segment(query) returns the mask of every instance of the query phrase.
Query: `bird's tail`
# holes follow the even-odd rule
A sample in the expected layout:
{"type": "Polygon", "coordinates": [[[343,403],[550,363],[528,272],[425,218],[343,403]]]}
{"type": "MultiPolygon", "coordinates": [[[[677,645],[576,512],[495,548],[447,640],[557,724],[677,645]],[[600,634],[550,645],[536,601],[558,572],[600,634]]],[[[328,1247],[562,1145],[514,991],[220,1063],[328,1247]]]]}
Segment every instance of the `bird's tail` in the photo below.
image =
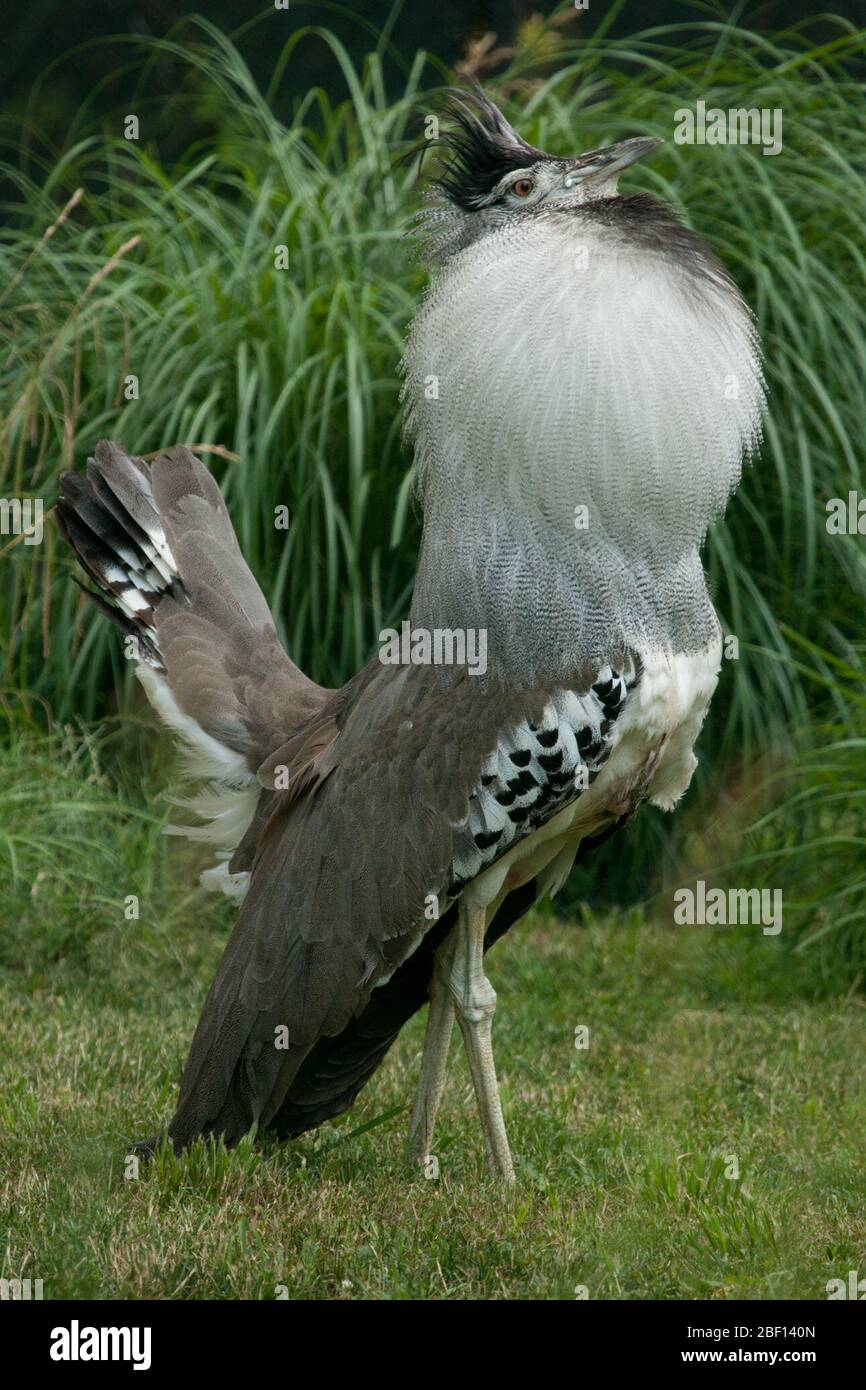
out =
{"type": "Polygon", "coordinates": [[[87,575],[97,586],[101,593],[88,595],[130,641],[126,648],[132,656],[163,672],[164,667],[156,636],[155,611],[164,595],[171,592],[180,576],[154,498],[150,471],[141,459],[128,457],[119,447],[103,440],[88,463],[86,476],[69,472],[60,477],[61,495],[55,510],[60,530],[87,575]]]}
{"type": "Polygon", "coordinates": [[[206,468],[184,447],[171,448],[149,465],[108,441],[100,441],[84,475],[65,473],[56,512],[59,528],[97,590],[86,592],[125,637],[125,653],[136,662],[139,679],[158,714],[181,740],[186,773],[214,784],[184,804],[211,822],[204,827],[183,827],[181,832],[212,841],[227,855],[240,841],[252,819],[261,790],[255,774],[260,765],[317,704],[323,693],[292,663],[279,642],[267,602],[243,558],[221,492],[206,468]]]}

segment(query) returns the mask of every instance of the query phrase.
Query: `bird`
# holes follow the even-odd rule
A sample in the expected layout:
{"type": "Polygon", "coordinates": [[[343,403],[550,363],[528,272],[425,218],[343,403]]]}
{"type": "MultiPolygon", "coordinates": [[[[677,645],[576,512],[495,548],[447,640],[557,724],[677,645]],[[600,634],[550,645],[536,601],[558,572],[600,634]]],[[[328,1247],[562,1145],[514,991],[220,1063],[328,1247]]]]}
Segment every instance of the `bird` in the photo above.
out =
{"type": "Polygon", "coordinates": [[[668,812],[681,800],[697,764],[694,747],[720,674],[723,637],[702,566],[701,547],[760,445],[765,393],[756,321],[729,272],[674,208],[650,192],[619,192],[620,175],[664,142],[643,134],[564,158],[529,145],[478,83],[449,90],[415,231],[430,280],[408,331],[401,368],[404,423],[422,521],[406,648],[398,660],[379,652],[339,690],[310,680],[281,645],[268,603],[244,559],[216,480],[186,446],[168,447],[150,464],[103,439],[82,472],[62,475],[56,520],[93,587],[86,590],[130,643],[145,694],[185,751],[185,769],[200,789],[183,803],[206,824],[173,829],[215,846],[219,860],[201,879],[239,901],[239,912],[195,1030],[166,1139],[180,1152],[199,1138],[234,1145],[252,1131],[290,1140],[345,1112],[382,1062],[404,1024],[426,1005],[428,1017],[408,1135],[412,1159],[429,1162],[455,1018],[465,1046],[489,1174],[507,1184],[516,1181],[491,1044],[497,994],[487,975],[486,951],[536,903],[559,890],[574,867],[628,823],[644,802],[668,812]],[[483,635],[486,659],[472,667],[436,635],[483,635]]]}

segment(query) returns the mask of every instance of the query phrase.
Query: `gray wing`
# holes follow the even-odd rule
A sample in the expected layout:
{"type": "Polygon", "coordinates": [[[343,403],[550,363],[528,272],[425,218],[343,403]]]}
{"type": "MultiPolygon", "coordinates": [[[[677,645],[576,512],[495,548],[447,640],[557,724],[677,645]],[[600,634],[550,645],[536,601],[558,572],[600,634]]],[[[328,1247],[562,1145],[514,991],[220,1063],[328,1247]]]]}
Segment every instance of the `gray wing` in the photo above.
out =
{"type": "MultiPolygon", "coordinates": [[[[319,1038],[339,1034],[370,998],[373,988],[399,966],[434,923],[424,912],[432,894],[444,905],[454,852],[455,828],[466,818],[471,793],[501,729],[537,714],[539,701],[479,690],[477,681],[461,672],[447,677],[426,667],[385,667],[373,662],[324,712],[336,732],[299,790],[278,794],[254,861],[250,889],[204,1006],[183,1076],[178,1107],[168,1133],[179,1148],[201,1134],[221,1135],[232,1144],[256,1122],[265,1125],[275,1116],[305,1055],[319,1038]]],[[[303,765],[303,749],[291,748],[294,761],[303,765]]]]}

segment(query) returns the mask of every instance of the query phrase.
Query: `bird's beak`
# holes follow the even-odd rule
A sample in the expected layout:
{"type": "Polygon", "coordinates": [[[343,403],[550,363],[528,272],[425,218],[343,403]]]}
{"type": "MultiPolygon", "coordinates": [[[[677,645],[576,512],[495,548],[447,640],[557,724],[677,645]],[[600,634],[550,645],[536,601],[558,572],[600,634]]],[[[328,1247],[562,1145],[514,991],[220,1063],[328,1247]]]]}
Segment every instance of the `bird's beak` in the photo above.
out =
{"type": "Polygon", "coordinates": [[[598,176],[607,177],[624,169],[645,156],[664,142],[660,138],[648,137],[635,137],[585,154],[570,162],[565,179],[566,186],[571,186],[572,182],[598,176]]]}

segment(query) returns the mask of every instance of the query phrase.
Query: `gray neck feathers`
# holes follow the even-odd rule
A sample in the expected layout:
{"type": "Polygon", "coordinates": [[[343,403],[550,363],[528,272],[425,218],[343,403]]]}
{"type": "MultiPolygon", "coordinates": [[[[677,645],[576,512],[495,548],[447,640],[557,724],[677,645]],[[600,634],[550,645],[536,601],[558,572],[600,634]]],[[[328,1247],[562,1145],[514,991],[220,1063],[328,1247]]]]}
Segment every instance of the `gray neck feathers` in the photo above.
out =
{"type": "Polygon", "coordinates": [[[693,651],[705,647],[718,630],[698,553],[709,523],[722,510],[739,479],[743,460],[758,443],[764,394],[756,340],[749,312],[722,269],[703,245],[656,203],[642,199],[610,199],[610,205],[516,217],[445,260],[413,324],[404,359],[407,432],[414,435],[418,490],[425,516],[411,617],[415,627],[487,629],[489,673],[498,683],[522,687],[602,664],[623,648],[693,651]]]}

